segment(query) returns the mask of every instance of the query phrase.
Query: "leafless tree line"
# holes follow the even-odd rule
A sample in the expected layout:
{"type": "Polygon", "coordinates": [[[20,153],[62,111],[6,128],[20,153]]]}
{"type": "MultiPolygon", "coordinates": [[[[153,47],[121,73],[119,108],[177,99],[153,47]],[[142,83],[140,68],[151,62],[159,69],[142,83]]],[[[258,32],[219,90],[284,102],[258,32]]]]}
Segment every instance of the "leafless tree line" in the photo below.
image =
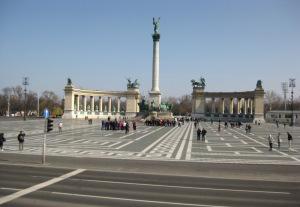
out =
{"type": "Polygon", "coordinates": [[[50,91],[44,91],[39,98],[37,93],[33,91],[28,90],[26,97],[26,102],[25,104],[25,94],[23,88],[20,86],[13,87],[6,87],[1,90],[0,95],[0,116],[8,115],[8,109],[10,115],[20,116],[24,113],[25,105],[26,104],[26,110],[28,116],[37,116],[37,115],[41,116],[44,109],[48,108],[50,111],[53,116],[62,115],[63,111],[63,101],[54,92],[50,91]],[[39,115],[38,113],[39,110],[39,115]]]}

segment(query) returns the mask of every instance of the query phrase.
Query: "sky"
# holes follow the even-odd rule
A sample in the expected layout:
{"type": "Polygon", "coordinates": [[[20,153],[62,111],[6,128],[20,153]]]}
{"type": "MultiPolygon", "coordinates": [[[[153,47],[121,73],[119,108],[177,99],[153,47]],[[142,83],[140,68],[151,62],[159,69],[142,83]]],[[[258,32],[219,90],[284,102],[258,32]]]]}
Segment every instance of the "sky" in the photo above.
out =
{"type": "MultiPolygon", "coordinates": [[[[75,87],[102,90],[126,90],[126,78],[139,79],[141,95],[147,96],[151,89],[152,77],[152,51],[153,43],[151,35],[153,32],[152,17],[160,17],[160,89],[163,97],[173,96],[178,97],[192,92],[190,80],[205,77],[207,86],[205,91],[235,91],[254,90],[257,80],[262,80],[264,89],[281,93],[281,82],[287,81],[291,78],[296,78],[296,87],[300,80],[300,1],[296,0],[202,0],[48,0],[0,0],[0,89],[9,86],[22,85],[22,77],[29,77],[29,89],[39,93],[49,89],[63,98],[63,89],[70,77],[75,87]]],[[[295,92],[299,97],[300,91],[298,86],[295,92]]]]}

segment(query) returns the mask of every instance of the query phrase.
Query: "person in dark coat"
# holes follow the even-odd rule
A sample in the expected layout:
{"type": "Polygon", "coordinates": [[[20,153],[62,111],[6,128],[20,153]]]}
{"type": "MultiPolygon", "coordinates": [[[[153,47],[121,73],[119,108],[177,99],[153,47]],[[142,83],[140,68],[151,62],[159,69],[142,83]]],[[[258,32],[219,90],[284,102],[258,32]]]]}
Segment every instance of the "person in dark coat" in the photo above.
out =
{"type": "Polygon", "coordinates": [[[198,127],[197,134],[197,140],[200,140],[201,133],[201,129],[199,128],[198,127]]]}
{"type": "Polygon", "coordinates": [[[289,151],[291,149],[293,137],[292,136],[289,132],[287,132],[288,142],[289,148],[288,146],[289,151]]]}
{"type": "Polygon", "coordinates": [[[19,149],[20,151],[23,150],[23,147],[25,139],[25,133],[23,131],[19,131],[21,132],[19,133],[17,139],[18,137],[19,145],[19,149]]]}
{"type": "Polygon", "coordinates": [[[203,128],[202,131],[202,141],[205,141],[207,131],[203,128]]]}
{"type": "Polygon", "coordinates": [[[6,140],[4,137],[4,133],[0,133],[0,150],[3,151],[3,144],[6,140]]]}

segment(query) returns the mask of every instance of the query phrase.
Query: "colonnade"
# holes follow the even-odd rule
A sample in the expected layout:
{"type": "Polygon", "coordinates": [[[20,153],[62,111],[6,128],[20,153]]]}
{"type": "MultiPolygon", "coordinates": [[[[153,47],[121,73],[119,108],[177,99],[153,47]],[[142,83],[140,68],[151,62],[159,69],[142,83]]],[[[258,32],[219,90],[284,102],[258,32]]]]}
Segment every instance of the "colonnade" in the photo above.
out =
{"type": "Polygon", "coordinates": [[[107,102],[108,107],[103,107],[104,102],[103,101],[106,97],[104,96],[91,96],[76,94],[74,94],[74,111],[78,111],[76,112],[83,111],[97,112],[101,113],[105,112],[110,113],[114,112],[116,113],[120,113],[121,97],[119,96],[115,97],[109,96],[107,96],[107,102]],[[113,110],[116,108],[113,106],[112,99],[115,98],[117,99],[116,110],[113,110]],[[95,101],[98,102],[98,105],[95,105],[95,101]]]}
{"type": "MultiPolygon", "coordinates": [[[[221,114],[253,114],[254,110],[253,112],[254,106],[253,107],[254,99],[255,98],[239,98],[233,97],[227,98],[211,97],[211,108],[210,112],[214,114],[216,113],[221,114]],[[236,104],[236,109],[235,107],[236,104]],[[227,105],[226,103],[227,101],[227,105]]],[[[207,97],[204,97],[204,104],[207,104],[207,97]]],[[[204,106],[204,110],[205,109],[208,107],[204,106]]],[[[207,111],[204,111],[204,113],[207,113],[207,111]]]]}
{"type": "Polygon", "coordinates": [[[248,118],[253,118],[253,121],[257,121],[264,122],[264,89],[262,88],[261,81],[258,81],[255,90],[251,91],[237,92],[205,92],[203,87],[193,87],[192,100],[192,117],[197,118],[206,118],[207,116],[212,117],[220,117],[241,118],[239,117],[248,118]],[[211,99],[211,108],[208,107],[207,103],[207,99],[211,99]]]}
{"type": "Polygon", "coordinates": [[[121,110],[121,98],[124,98],[126,101],[124,112],[126,117],[132,117],[136,116],[139,111],[139,105],[140,95],[139,88],[135,87],[127,88],[127,91],[106,91],[92,90],[80,89],[76,88],[71,84],[65,85],[65,102],[64,113],[63,118],[71,119],[76,118],[107,118],[108,116],[115,117],[120,116],[121,110]],[[116,99],[116,103],[114,105],[112,99],[116,99]]]}

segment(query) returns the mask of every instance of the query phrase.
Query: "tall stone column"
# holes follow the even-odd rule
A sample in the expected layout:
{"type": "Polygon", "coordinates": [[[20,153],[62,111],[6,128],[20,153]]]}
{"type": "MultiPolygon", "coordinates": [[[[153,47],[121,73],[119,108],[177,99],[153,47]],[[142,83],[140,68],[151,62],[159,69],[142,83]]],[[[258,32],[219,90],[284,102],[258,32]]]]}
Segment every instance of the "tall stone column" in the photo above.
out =
{"type": "Polygon", "coordinates": [[[247,101],[245,97],[244,99],[244,113],[246,116],[247,112],[247,101]]]}
{"type": "Polygon", "coordinates": [[[223,98],[221,98],[221,113],[224,114],[225,112],[225,99],[223,98]]]}
{"type": "Polygon", "coordinates": [[[76,110],[79,111],[80,109],[80,95],[77,95],[76,100],[77,106],[76,110]]]}
{"type": "Polygon", "coordinates": [[[238,98],[237,107],[237,114],[240,114],[241,110],[241,98],[238,98]]]}
{"type": "Polygon", "coordinates": [[[161,103],[161,95],[159,87],[159,62],[160,64],[159,57],[159,46],[160,34],[156,30],[152,36],[153,40],[153,53],[152,72],[152,88],[150,92],[149,93],[149,106],[151,106],[151,102],[153,102],[153,106],[155,107],[159,107],[161,103]]]}
{"type": "Polygon", "coordinates": [[[250,99],[250,113],[252,116],[253,112],[253,99],[250,99]]]}
{"type": "Polygon", "coordinates": [[[108,113],[111,113],[111,103],[112,105],[111,97],[108,97],[108,113]]]}
{"type": "Polygon", "coordinates": [[[251,99],[249,98],[247,98],[247,113],[248,115],[250,113],[249,109],[250,111],[250,103],[251,99]]]}
{"type": "Polygon", "coordinates": [[[215,98],[212,98],[212,106],[211,111],[212,113],[216,113],[215,106],[215,98]]]}
{"type": "Polygon", "coordinates": [[[230,98],[230,114],[233,114],[234,104],[234,98],[230,98]]]}
{"type": "Polygon", "coordinates": [[[102,98],[103,97],[99,96],[99,112],[103,112],[103,103],[102,98]]]}
{"type": "Polygon", "coordinates": [[[87,109],[87,99],[85,94],[83,97],[83,111],[86,111],[87,109]]]}
{"type": "Polygon", "coordinates": [[[120,97],[118,97],[117,100],[117,113],[120,113],[120,97]]]}
{"type": "Polygon", "coordinates": [[[94,109],[94,96],[91,96],[91,110],[93,113],[94,109]]]}

